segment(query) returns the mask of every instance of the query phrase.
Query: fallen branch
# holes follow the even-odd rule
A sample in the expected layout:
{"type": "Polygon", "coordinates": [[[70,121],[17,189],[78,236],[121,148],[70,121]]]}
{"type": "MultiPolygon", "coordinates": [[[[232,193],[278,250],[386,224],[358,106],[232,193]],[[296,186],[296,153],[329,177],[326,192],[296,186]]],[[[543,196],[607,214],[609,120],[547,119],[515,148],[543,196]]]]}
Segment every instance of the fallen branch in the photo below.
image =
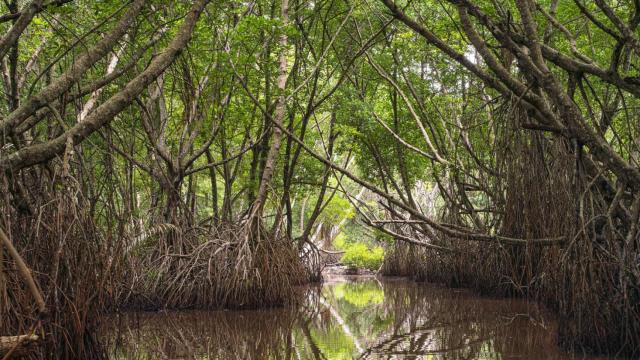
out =
{"type": "Polygon", "coordinates": [[[31,350],[40,340],[39,336],[35,335],[20,335],[16,336],[6,336],[0,337],[0,357],[9,359],[12,356],[20,356],[28,354],[31,350]]]}

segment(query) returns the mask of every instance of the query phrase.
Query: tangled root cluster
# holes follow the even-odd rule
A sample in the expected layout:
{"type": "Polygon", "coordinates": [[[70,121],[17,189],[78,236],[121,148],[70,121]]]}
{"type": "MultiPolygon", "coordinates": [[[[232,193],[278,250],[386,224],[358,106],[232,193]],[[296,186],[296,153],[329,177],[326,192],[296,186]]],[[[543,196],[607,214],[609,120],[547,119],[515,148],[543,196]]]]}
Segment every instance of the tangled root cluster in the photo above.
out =
{"type": "Polygon", "coordinates": [[[37,346],[28,354],[33,358],[50,358],[51,354],[56,354],[57,358],[97,358],[95,331],[98,325],[96,320],[102,311],[116,280],[113,276],[118,265],[117,243],[99,230],[93,220],[85,199],[70,185],[65,192],[59,191],[54,194],[44,192],[35,214],[19,211],[12,207],[3,208],[5,229],[31,271],[46,303],[46,315],[38,317],[38,312],[32,295],[23,283],[23,279],[17,274],[15,262],[5,253],[0,252],[0,336],[31,334],[38,336],[37,346]]]}
{"type": "Polygon", "coordinates": [[[197,228],[182,232],[170,229],[160,234],[156,239],[134,250],[137,254],[131,257],[131,277],[125,281],[125,287],[120,291],[118,303],[125,306],[140,308],[252,308],[284,305],[295,300],[297,291],[294,286],[307,282],[307,273],[301,261],[297,249],[289,239],[263,231],[257,236],[252,236],[242,224],[226,224],[210,229],[197,228]]]}

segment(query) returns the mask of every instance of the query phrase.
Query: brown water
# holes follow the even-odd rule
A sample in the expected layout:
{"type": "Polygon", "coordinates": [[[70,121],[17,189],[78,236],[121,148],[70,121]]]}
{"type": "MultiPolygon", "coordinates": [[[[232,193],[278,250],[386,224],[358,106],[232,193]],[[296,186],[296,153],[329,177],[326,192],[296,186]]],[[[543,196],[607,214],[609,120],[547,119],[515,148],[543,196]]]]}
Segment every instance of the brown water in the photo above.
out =
{"type": "Polygon", "coordinates": [[[555,324],[536,304],[511,299],[491,299],[477,296],[467,291],[451,289],[396,279],[379,280],[374,278],[343,278],[328,280],[322,287],[308,289],[304,305],[296,308],[250,311],[197,311],[158,313],[134,313],[116,316],[106,320],[103,334],[111,359],[526,359],[582,359],[583,357],[562,352],[555,344],[555,324]]]}

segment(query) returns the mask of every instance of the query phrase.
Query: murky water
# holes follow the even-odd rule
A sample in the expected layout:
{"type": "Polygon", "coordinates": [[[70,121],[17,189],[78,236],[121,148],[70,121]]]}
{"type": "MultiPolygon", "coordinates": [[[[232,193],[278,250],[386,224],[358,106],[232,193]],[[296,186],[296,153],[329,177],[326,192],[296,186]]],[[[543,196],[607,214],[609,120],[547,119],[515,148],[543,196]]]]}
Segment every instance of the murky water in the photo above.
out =
{"type": "Polygon", "coordinates": [[[583,358],[561,352],[555,344],[555,324],[534,304],[518,300],[482,298],[467,291],[449,289],[402,280],[379,280],[372,278],[340,278],[327,281],[322,287],[308,289],[306,303],[298,308],[251,311],[235,311],[147,313],[125,314],[107,320],[103,336],[108,343],[110,357],[114,359],[408,359],[569,359],[583,358]]]}

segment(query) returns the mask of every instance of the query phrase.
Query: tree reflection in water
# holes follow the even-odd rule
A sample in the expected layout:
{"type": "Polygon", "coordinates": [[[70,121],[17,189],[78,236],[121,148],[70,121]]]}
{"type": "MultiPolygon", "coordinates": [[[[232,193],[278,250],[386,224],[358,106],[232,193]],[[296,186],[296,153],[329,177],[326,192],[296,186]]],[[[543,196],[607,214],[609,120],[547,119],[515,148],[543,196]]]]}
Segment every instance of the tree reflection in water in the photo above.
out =
{"type": "Polygon", "coordinates": [[[355,278],[327,282],[321,287],[308,287],[305,304],[292,308],[249,311],[194,311],[159,313],[132,313],[106,319],[102,337],[111,359],[184,359],[199,358],[222,359],[514,359],[572,359],[572,355],[561,352],[555,344],[555,326],[535,304],[519,300],[482,298],[464,290],[455,290],[401,280],[377,280],[373,278],[355,278]]]}

